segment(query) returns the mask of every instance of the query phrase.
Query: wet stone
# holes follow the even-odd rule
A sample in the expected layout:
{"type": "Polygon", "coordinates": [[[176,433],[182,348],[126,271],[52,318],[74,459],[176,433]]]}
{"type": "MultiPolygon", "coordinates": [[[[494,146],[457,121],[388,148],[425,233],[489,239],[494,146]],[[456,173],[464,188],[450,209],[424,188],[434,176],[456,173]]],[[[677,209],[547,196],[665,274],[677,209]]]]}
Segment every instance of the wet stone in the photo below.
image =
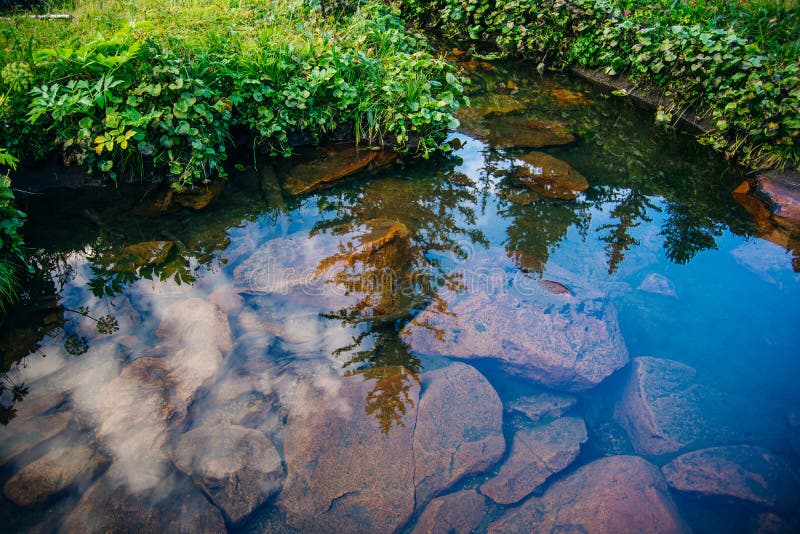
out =
{"type": "Polygon", "coordinates": [[[126,246],[117,253],[102,260],[111,264],[114,271],[132,273],[142,267],[153,265],[160,265],[165,261],[174,245],[171,241],[148,241],[126,246]]]}
{"type": "Polygon", "coordinates": [[[677,490],[709,496],[719,496],[730,497],[755,504],[790,510],[794,509],[800,500],[800,480],[786,460],[765,449],[753,446],[742,445],[738,446],[717,447],[694,451],[680,456],[662,468],[665,478],[671,487],[677,490]]]}
{"type": "Polygon", "coordinates": [[[577,401],[576,397],[569,395],[546,392],[530,396],[521,397],[505,404],[508,411],[521,413],[532,422],[536,422],[542,419],[559,417],[575,405],[577,401]]]}
{"type": "Polygon", "coordinates": [[[550,292],[554,294],[563,295],[572,294],[569,288],[563,284],[552,280],[543,279],[538,283],[544,288],[550,292]]]}
{"type": "Polygon", "coordinates": [[[501,458],[505,450],[505,442],[502,432],[502,404],[496,392],[485,378],[472,367],[459,362],[444,368],[425,373],[422,379],[423,394],[419,404],[416,431],[414,435],[414,481],[416,488],[416,501],[419,505],[426,502],[439,491],[450,486],[464,476],[486,470],[501,458]]]}
{"type": "Polygon", "coordinates": [[[615,418],[627,432],[636,451],[641,454],[657,455],[676,451],[697,440],[706,424],[699,407],[702,391],[694,382],[696,372],[693,368],[676,361],[649,357],[639,357],[632,360],[630,372],[622,397],[615,410],[615,418]]]}
{"type": "Polygon", "coordinates": [[[645,277],[645,278],[637,288],[637,290],[649,293],[673,297],[678,297],[673,283],[666,276],[656,273],[651,273],[645,277]]]}
{"type": "Polygon", "coordinates": [[[272,442],[261,432],[236,425],[218,424],[199,427],[182,435],[175,452],[175,465],[192,479],[225,514],[232,523],[239,523],[280,489],[284,474],[280,456],[272,442]]]}
{"type": "Polygon", "coordinates": [[[800,172],[787,172],[782,173],[776,172],[763,173],[757,177],[757,186],[760,193],[768,199],[772,206],[774,215],[793,224],[800,225],[800,172]]]}
{"type": "Polygon", "coordinates": [[[486,127],[488,131],[487,135],[483,136],[488,144],[496,148],[540,148],[570,144],[576,140],[575,136],[571,133],[567,127],[561,123],[538,120],[515,116],[495,117],[486,127]]]}
{"type": "Polygon", "coordinates": [[[22,507],[36,507],[44,504],[68,489],[87,485],[95,476],[109,465],[110,461],[105,455],[84,444],[73,444],[52,449],[45,455],[22,468],[9,479],[3,487],[3,493],[9,500],[22,507]]]}
{"type": "Polygon", "coordinates": [[[209,205],[221,194],[225,187],[225,181],[215,181],[205,185],[201,185],[190,188],[183,191],[174,193],[172,197],[172,204],[197,211],[203,210],[209,205]]]}
{"type": "Polygon", "coordinates": [[[39,445],[56,436],[67,429],[72,419],[72,412],[65,410],[24,418],[13,419],[7,426],[0,427],[0,464],[7,463],[17,456],[39,445]]]}
{"type": "MultiPolygon", "coordinates": [[[[430,308],[419,315],[401,331],[401,337],[413,351],[423,354],[469,359],[476,358],[490,358],[498,360],[509,373],[524,377],[548,388],[567,391],[582,391],[592,388],[628,362],[627,348],[620,332],[615,307],[604,300],[579,300],[569,295],[554,295],[537,284],[525,288],[525,293],[508,289],[491,294],[484,288],[476,288],[463,294],[444,289],[439,296],[447,304],[447,313],[442,313],[436,308],[430,308]]],[[[499,287],[508,287],[508,283],[498,279],[499,287]]]]}
{"type": "Polygon", "coordinates": [[[502,408],[498,396],[483,376],[465,363],[453,365],[426,373],[421,378],[423,392],[420,399],[420,383],[405,370],[407,388],[402,408],[398,409],[396,422],[387,430],[372,409],[371,394],[377,383],[357,376],[339,379],[320,388],[303,381],[296,392],[294,402],[289,404],[283,444],[288,476],[276,503],[291,527],[307,531],[380,532],[393,531],[407,522],[414,511],[465,476],[486,469],[500,458],[505,447],[502,432],[502,408]]]}
{"type": "Polygon", "coordinates": [[[516,204],[524,206],[532,204],[538,201],[541,197],[536,192],[529,190],[503,189],[498,192],[498,196],[516,204]]]}
{"type": "Polygon", "coordinates": [[[126,473],[113,467],[95,482],[83,495],[75,508],[64,521],[58,532],[69,534],[83,534],[87,532],[139,532],[226,533],[223,517],[217,508],[213,506],[191,482],[183,477],[169,476],[162,479],[157,486],[144,490],[134,491],[126,483],[126,473]]]}
{"type": "Polygon", "coordinates": [[[428,505],[420,516],[411,534],[436,534],[442,532],[458,534],[468,534],[479,526],[487,512],[486,499],[474,490],[466,490],[433,499],[428,505]]]}
{"type": "Polygon", "coordinates": [[[541,497],[533,497],[519,506],[508,511],[488,527],[491,534],[521,533],[584,532],[613,534],[623,532],[632,532],[660,534],[689,532],[670,495],[668,487],[657,467],[639,457],[627,456],[611,456],[593,462],[551,485],[541,497]]]}
{"type": "Polygon", "coordinates": [[[305,531],[386,532],[395,530],[410,518],[414,508],[414,458],[412,448],[419,389],[415,382],[408,392],[407,412],[388,433],[382,433],[379,422],[365,411],[365,401],[373,384],[355,376],[335,383],[335,401],[326,392],[307,383],[302,383],[297,394],[303,405],[290,407],[284,434],[283,447],[287,472],[286,481],[276,504],[285,515],[288,526],[305,531]],[[302,410],[301,406],[313,406],[314,410],[302,410]]]}
{"type": "Polygon", "coordinates": [[[569,200],[576,198],[578,192],[585,191],[589,186],[587,180],[567,163],[542,152],[530,152],[519,159],[521,163],[518,168],[518,178],[521,183],[536,193],[552,198],[569,200]]]}
{"type": "Polygon", "coordinates": [[[394,152],[372,150],[352,145],[329,147],[325,152],[310,161],[297,164],[290,171],[289,175],[284,184],[284,188],[289,194],[296,195],[305,193],[321,188],[330,187],[332,183],[363,170],[373,170],[390,164],[398,157],[394,152]]]}
{"type": "Polygon", "coordinates": [[[519,431],[514,435],[509,458],[503,463],[498,474],[482,485],[480,492],[500,504],[510,504],[518,502],[531,493],[551,476],[565,468],[572,463],[580,451],[580,445],[587,440],[586,429],[582,419],[571,417],[567,417],[554,420],[549,424],[519,431]]]}
{"type": "Polygon", "coordinates": [[[526,106],[524,103],[509,95],[497,94],[496,95],[478,96],[470,99],[470,106],[462,108],[456,111],[456,116],[459,120],[466,121],[473,121],[489,117],[503,115],[525,110],[526,106]]]}
{"type": "Polygon", "coordinates": [[[563,88],[553,88],[551,93],[558,103],[562,105],[589,105],[593,104],[593,101],[587,97],[584,93],[573,91],[563,88]]]}

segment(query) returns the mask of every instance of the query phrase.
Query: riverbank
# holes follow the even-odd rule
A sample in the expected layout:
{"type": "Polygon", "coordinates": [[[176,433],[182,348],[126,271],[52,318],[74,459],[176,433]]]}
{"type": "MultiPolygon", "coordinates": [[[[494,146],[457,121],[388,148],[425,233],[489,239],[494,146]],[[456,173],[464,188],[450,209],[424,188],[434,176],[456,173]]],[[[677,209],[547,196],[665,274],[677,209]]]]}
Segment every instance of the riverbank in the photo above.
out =
{"type": "Polygon", "coordinates": [[[800,66],[797,62],[800,27],[796,2],[695,3],[641,2],[608,3],[599,0],[547,1],[534,4],[512,0],[499,0],[494,2],[443,0],[432,2],[402,0],[405,7],[423,27],[439,32],[452,39],[467,40],[486,57],[522,57],[539,62],[539,68],[561,70],[574,66],[584,69],[597,69],[612,77],[621,76],[654,88],[662,94],[652,96],[667,103],[657,109],[656,121],[668,124],[691,111],[711,126],[698,139],[751,169],[795,167],[800,155],[798,110],[800,106],[800,66]]]}
{"type": "Polygon", "coordinates": [[[453,67],[434,57],[424,38],[407,30],[398,10],[378,2],[324,6],[292,0],[268,3],[254,2],[193,1],[172,3],[144,0],[109,3],[96,0],[82,0],[50,8],[71,18],[30,18],[26,12],[4,17],[0,22],[0,148],[20,161],[21,172],[42,161],[79,169],[115,182],[148,179],[167,182],[180,191],[226,175],[226,161],[235,146],[286,157],[294,146],[348,138],[364,146],[385,146],[423,158],[440,149],[447,131],[457,123],[451,113],[460,106],[462,87],[453,67]]]}

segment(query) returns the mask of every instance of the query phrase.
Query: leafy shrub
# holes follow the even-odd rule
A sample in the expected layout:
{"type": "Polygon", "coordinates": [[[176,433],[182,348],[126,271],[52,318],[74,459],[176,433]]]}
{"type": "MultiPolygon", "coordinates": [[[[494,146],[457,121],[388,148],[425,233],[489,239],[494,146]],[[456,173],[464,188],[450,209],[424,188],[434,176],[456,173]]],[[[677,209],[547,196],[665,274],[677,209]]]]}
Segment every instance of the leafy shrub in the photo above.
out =
{"type": "Polygon", "coordinates": [[[797,61],[800,38],[800,15],[796,7],[766,0],[740,3],[667,1],[549,0],[530,2],[519,0],[436,0],[432,2],[401,0],[419,21],[454,38],[463,37],[465,27],[472,42],[492,44],[504,54],[527,57],[555,68],[564,68],[572,64],[603,69],[609,74],[624,73],[636,79],[659,87],[682,107],[691,106],[703,113],[715,129],[700,139],[753,167],[785,166],[798,162],[800,130],[800,66],[797,61]]]}
{"type": "Polygon", "coordinates": [[[292,140],[302,138],[320,141],[331,135],[349,135],[371,144],[389,145],[424,156],[440,148],[447,131],[457,123],[451,114],[459,106],[463,87],[450,66],[432,56],[424,39],[407,31],[396,11],[377,3],[349,2],[351,13],[331,20],[322,10],[300,2],[281,3],[276,10],[254,1],[232,21],[247,26],[240,33],[218,24],[181,38],[166,37],[160,27],[144,22],[91,41],[77,40],[45,48],[23,47],[19,39],[7,47],[0,88],[8,96],[0,112],[0,144],[25,161],[41,158],[58,148],[66,161],[81,164],[116,179],[163,171],[178,189],[225,173],[224,165],[235,131],[248,130],[255,143],[272,154],[290,155],[292,140]]]}
{"type": "MultiPolygon", "coordinates": [[[[6,305],[15,299],[19,287],[17,272],[22,256],[22,239],[19,231],[26,215],[15,207],[13,194],[11,187],[10,180],[7,175],[1,175],[0,180],[0,312],[4,312],[6,305]]],[[[7,168],[14,168],[17,161],[4,150],[0,148],[0,169],[7,168]]]]}

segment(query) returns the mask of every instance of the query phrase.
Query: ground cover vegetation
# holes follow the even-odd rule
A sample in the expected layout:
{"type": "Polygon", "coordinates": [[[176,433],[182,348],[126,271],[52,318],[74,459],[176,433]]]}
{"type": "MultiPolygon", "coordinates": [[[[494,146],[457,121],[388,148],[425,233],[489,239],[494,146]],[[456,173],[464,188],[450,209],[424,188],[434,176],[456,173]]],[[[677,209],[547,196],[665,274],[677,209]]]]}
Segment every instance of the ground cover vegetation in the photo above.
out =
{"type": "MultiPolygon", "coordinates": [[[[344,137],[368,146],[382,145],[423,157],[443,148],[446,132],[458,124],[451,113],[462,103],[462,82],[453,68],[433,55],[423,36],[407,30],[397,8],[377,1],[320,3],[297,0],[125,0],[114,2],[75,0],[64,2],[46,2],[33,11],[7,11],[0,24],[0,148],[23,167],[33,162],[56,158],[117,181],[146,178],[167,179],[178,191],[226,175],[226,161],[234,145],[251,144],[254,151],[287,156],[297,144],[344,137]],[[44,13],[67,13],[72,19],[32,17],[44,13]]],[[[16,215],[3,212],[3,223],[12,233],[3,233],[3,250],[16,237],[16,215]]],[[[9,185],[4,183],[0,197],[4,210],[14,210],[9,185]]]]}
{"type": "Polygon", "coordinates": [[[492,56],[520,56],[539,62],[541,67],[561,70],[573,65],[600,69],[611,75],[623,74],[666,93],[676,105],[676,109],[659,109],[657,119],[669,123],[681,109],[692,108],[707,120],[713,129],[700,139],[752,168],[796,166],[800,153],[800,9],[796,0],[757,0],[740,2],[663,0],[536,0],[401,0],[407,10],[422,26],[440,31],[451,39],[466,39],[492,56]]]}

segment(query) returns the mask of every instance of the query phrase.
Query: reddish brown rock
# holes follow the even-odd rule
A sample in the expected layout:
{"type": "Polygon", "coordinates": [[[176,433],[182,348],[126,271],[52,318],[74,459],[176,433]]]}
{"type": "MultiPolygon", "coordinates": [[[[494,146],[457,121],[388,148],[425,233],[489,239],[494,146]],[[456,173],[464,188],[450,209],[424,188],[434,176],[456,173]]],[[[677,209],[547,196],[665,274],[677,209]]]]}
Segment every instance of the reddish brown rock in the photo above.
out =
{"type": "Polygon", "coordinates": [[[472,367],[459,362],[423,375],[423,395],[419,404],[416,430],[414,434],[414,480],[418,506],[426,502],[439,491],[450,486],[466,475],[486,470],[501,458],[505,449],[505,442],[502,432],[502,404],[496,392],[485,378],[472,367]]]}
{"type": "Polygon", "coordinates": [[[370,150],[369,148],[348,145],[330,148],[315,159],[294,166],[284,184],[284,189],[293,196],[329,186],[336,181],[363,170],[373,170],[390,164],[398,157],[394,152],[370,150]]]}
{"type": "Polygon", "coordinates": [[[203,210],[221,194],[224,189],[226,181],[215,181],[208,184],[195,186],[188,188],[183,191],[172,194],[172,204],[197,211],[203,210]]]}
{"type": "Polygon", "coordinates": [[[573,91],[563,88],[553,88],[551,93],[558,103],[564,105],[590,105],[594,102],[583,93],[573,91]]]}
{"type": "MultiPolygon", "coordinates": [[[[495,294],[488,294],[485,287],[477,287],[461,295],[446,289],[438,295],[446,305],[446,314],[433,307],[418,315],[401,333],[402,338],[412,350],[424,354],[462,358],[491,358],[499,360],[510,373],[525,377],[553,389],[580,391],[592,388],[628,362],[628,352],[618,326],[616,311],[612,304],[601,300],[580,301],[569,295],[555,295],[537,285],[526,288],[525,294],[508,289],[495,294]]],[[[509,287],[504,277],[497,287],[509,287]]]]}
{"type": "Polygon", "coordinates": [[[489,133],[484,137],[488,144],[497,148],[540,148],[570,144],[575,141],[575,137],[563,123],[536,120],[518,116],[505,116],[495,118],[485,126],[489,133]]]}
{"type": "Polygon", "coordinates": [[[531,498],[520,506],[507,511],[501,518],[490,525],[488,531],[494,534],[571,532],[589,532],[601,534],[614,534],[629,532],[661,534],[688,532],[669,493],[666,483],[657,468],[640,457],[626,456],[611,456],[592,462],[565,478],[556,482],[540,497],[531,498]]]}
{"type": "Polygon", "coordinates": [[[630,372],[622,397],[615,410],[615,418],[626,431],[636,452],[642,454],[657,455],[676,451],[695,441],[706,426],[699,405],[701,390],[694,382],[695,370],[687,365],[675,361],[648,357],[639,357],[632,360],[630,372]]]}
{"type": "Polygon", "coordinates": [[[577,398],[570,395],[551,393],[543,393],[519,398],[506,404],[509,411],[521,413],[531,421],[536,422],[545,418],[554,418],[559,417],[576,404],[577,398]]]}
{"type": "Polygon", "coordinates": [[[518,502],[531,493],[551,476],[559,472],[572,463],[580,451],[580,445],[587,440],[586,428],[582,419],[571,417],[557,419],[546,425],[518,431],[514,436],[510,455],[504,462],[497,475],[483,484],[480,489],[481,493],[500,504],[510,504],[518,502]]]}
{"type": "Polygon", "coordinates": [[[381,409],[394,411],[394,422],[388,429],[384,424],[384,413],[376,409],[376,381],[354,376],[326,383],[324,389],[302,382],[296,393],[283,434],[287,478],[277,502],[291,527],[307,531],[378,532],[394,531],[409,520],[415,508],[424,506],[429,500],[466,475],[488,467],[502,455],[504,444],[501,431],[502,409],[496,393],[483,376],[467,365],[455,364],[426,374],[422,379],[424,391],[420,400],[420,384],[407,372],[406,390],[399,407],[395,401],[381,409]]]}
{"type": "Polygon", "coordinates": [[[526,109],[526,105],[522,102],[511,96],[500,94],[494,95],[471,97],[470,106],[461,108],[456,112],[456,117],[461,121],[468,122],[495,116],[504,115],[524,110],[526,109]]]}
{"type": "Polygon", "coordinates": [[[280,489],[284,474],[280,456],[273,444],[262,432],[235,425],[221,423],[199,427],[182,435],[175,452],[175,465],[192,479],[224,513],[232,523],[239,523],[280,489]]]}
{"type": "Polygon", "coordinates": [[[411,534],[435,534],[443,532],[458,534],[468,534],[478,527],[486,514],[487,510],[486,501],[484,497],[473,490],[464,490],[456,493],[433,499],[420,516],[411,534]]]}
{"type": "Polygon", "coordinates": [[[800,272],[800,225],[778,216],[773,215],[768,206],[760,199],[752,195],[752,190],[749,182],[745,181],[733,191],[733,198],[746,209],[753,216],[759,237],[776,244],[784,248],[792,254],[792,266],[796,272],[800,272]]]}
{"type": "Polygon", "coordinates": [[[792,510],[800,500],[800,481],[788,462],[768,450],[759,447],[742,445],[738,446],[716,447],[691,452],[680,456],[661,469],[669,485],[676,490],[706,495],[731,497],[756,504],[792,510]]]}
{"type": "Polygon", "coordinates": [[[109,460],[105,455],[83,444],[76,444],[53,449],[35,461],[19,470],[3,485],[3,494],[10,500],[21,507],[36,507],[44,504],[67,489],[87,484],[102,470],[108,466],[109,460]]]}
{"type": "Polygon", "coordinates": [[[542,279],[540,281],[540,285],[552,293],[562,295],[571,294],[571,292],[567,286],[558,282],[552,280],[542,279]]]}
{"type": "Polygon", "coordinates": [[[383,433],[379,421],[365,412],[365,401],[374,384],[357,376],[336,382],[335,403],[323,391],[303,383],[298,395],[309,410],[291,409],[284,432],[284,449],[287,478],[276,505],[286,514],[286,521],[291,527],[306,531],[375,532],[390,532],[401,526],[410,518],[414,508],[414,457],[412,448],[419,390],[415,382],[410,390],[406,413],[388,433],[383,433]]]}
{"type": "Polygon", "coordinates": [[[126,474],[113,467],[85,492],[75,508],[64,521],[58,532],[69,534],[84,534],[88,532],[139,532],[222,533],[226,532],[224,521],[219,511],[185,477],[167,476],[155,487],[140,491],[131,490],[126,483],[126,474]]]}
{"type": "Polygon", "coordinates": [[[771,203],[774,215],[791,223],[800,226],[800,172],[770,172],[762,174],[757,177],[757,183],[758,191],[771,203]]]}
{"type": "Polygon", "coordinates": [[[530,152],[520,158],[521,163],[518,168],[518,175],[520,182],[533,191],[544,196],[560,199],[575,199],[578,193],[587,190],[589,185],[586,179],[567,163],[542,152],[530,152]]]}

